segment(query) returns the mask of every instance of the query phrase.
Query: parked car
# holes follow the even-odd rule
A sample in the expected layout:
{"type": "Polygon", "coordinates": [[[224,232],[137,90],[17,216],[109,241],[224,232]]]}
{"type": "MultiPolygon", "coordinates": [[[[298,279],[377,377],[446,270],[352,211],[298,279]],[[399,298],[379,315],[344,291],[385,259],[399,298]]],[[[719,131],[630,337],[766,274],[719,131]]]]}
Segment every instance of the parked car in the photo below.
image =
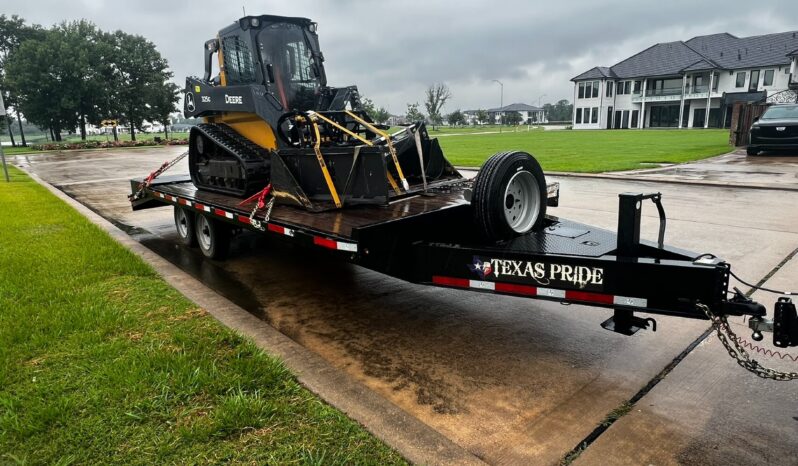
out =
{"type": "Polygon", "coordinates": [[[798,104],[777,104],[767,109],[751,126],[749,144],[747,148],[747,155],[752,156],[764,150],[775,150],[794,149],[798,152],[798,104]]]}

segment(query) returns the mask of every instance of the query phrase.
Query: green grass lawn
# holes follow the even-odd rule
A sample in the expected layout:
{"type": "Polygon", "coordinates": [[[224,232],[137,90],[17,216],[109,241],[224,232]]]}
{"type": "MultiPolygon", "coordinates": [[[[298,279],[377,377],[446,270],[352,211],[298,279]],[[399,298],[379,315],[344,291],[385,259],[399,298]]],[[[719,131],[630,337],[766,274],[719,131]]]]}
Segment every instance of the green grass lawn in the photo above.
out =
{"type": "Polygon", "coordinates": [[[149,266],[21,172],[12,168],[12,183],[0,182],[0,319],[0,464],[113,464],[216,463],[285,464],[402,463],[403,459],[357,424],[300,386],[280,362],[224,327],[161,280],[149,266]]]}
{"type": "Polygon", "coordinates": [[[726,153],[732,149],[728,144],[728,130],[569,130],[547,131],[538,130],[524,131],[496,134],[469,135],[440,137],[439,141],[448,159],[457,166],[479,167],[490,155],[500,151],[516,149],[532,153],[539,161],[544,169],[550,171],[599,172],[625,170],[650,167],[649,163],[678,163],[701,159],[726,153]]]}

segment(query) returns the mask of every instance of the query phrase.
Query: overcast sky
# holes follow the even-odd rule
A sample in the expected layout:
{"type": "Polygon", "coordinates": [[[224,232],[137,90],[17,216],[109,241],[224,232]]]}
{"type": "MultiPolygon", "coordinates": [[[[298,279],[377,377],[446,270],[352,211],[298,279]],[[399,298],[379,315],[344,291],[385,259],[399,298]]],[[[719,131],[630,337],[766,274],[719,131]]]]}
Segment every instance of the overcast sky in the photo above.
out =
{"type": "Polygon", "coordinates": [[[139,34],[153,41],[168,61],[181,88],[186,75],[203,75],[202,43],[242,16],[242,5],[248,14],[269,14],[309,17],[319,23],[319,32],[329,83],[334,86],[357,84],[362,94],[396,114],[404,114],[407,103],[423,103],[424,89],[433,82],[446,82],[454,94],[444,111],[494,107],[499,105],[499,85],[491,81],[496,78],[504,83],[504,103],[522,102],[534,105],[563,99],[573,100],[572,77],[596,65],[609,66],[655,43],[689,39],[697,35],[726,32],[739,36],[798,30],[798,7],[795,0],[757,1],[726,0],[721,2],[646,0],[627,2],[601,0],[575,1],[411,1],[387,2],[358,0],[314,1],[303,0],[263,1],[235,0],[201,1],[10,0],[0,0],[0,13],[20,15],[29,21],[47,26],[65,20],[88,18],[101,28],[139,34]]]}

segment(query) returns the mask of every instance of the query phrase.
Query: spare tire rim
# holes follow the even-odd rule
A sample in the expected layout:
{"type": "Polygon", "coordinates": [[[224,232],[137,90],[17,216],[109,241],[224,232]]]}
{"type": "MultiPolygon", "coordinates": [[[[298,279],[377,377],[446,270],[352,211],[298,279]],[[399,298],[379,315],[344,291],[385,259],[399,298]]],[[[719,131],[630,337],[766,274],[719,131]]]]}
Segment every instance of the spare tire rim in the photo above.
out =
{"type": "Polygon", "coordinates": [[[538,219],[541,203],[540,191],[538,182],[532,173],[526,170],[522,170],[515,173],[511,178],[508,183],[504,193],[503,204],[505,219],[512,230],[518,233],[524,233],[532,229],[538,219]]]}
{"type": "Polygon", "coordinates": [[[203,216],[198,216],[197,227],[199,233],[198,237],[200,245],[206,251],[210,250],[212,241],[210,231],[210,226],[208,220],[203,216]]]}
{"type": "Polygon", "coordinates": [[[188,231],[188,217],[186,213],[183,209],[178,209],[177,214],[177,227],[178,233],[182,239],[188,237],[189,232],[188,231]]]}

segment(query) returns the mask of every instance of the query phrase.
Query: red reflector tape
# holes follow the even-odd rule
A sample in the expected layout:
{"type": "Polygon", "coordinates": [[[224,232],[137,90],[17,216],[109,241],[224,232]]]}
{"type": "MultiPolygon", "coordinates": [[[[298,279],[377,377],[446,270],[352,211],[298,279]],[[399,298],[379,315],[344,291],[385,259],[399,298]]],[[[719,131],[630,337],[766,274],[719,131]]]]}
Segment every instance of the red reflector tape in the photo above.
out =
{"type": "Polygon", "coordinates": [[[239,215],[238,217],[238,221],[242,223],[249,224],[251,224],[249,217],[239,215]]]}
{"type": "Polygon", "coordinates": [[[226,212],[223,210],[216,208],[214,209],[213,210],[214,214],[215,214],[219,216],[225,216],[226,212]]]}
{"type": "Polygon", "coordinates": [[[195,208],[199,210],[204,210],[205,206],[199,203],[195,203],[195,208]]]}
{"type": "Polygon", "coordinates": [[[440,276],[433,276],[431,281],[435,284],[440,285],[457,287],[462,288],[469,288],[470,283],[468,279],[463,279],[450,277],[440,276]]]}
{"type": "Polygon", "coordinates": [[[565,298],[570,300],[601,303],[604,304],[613,304],[614,300],[614,296],[610,295],[598,293],[584,292],[578,291],[568,291],[568,289],[565,293],[565,298]]]}
{"type": "Polygon", "coordinates": [[[281,234],[285,234],[285,230],[283,226],[276,225],[269,223],[267,226],[268,230],[274,232],[281,234]]]}
{"type": "Polygon", "coordinates": [[[314,236],[314,244],[323,247],[336,250],[338,249],[336,241],[321,237],[317,236],[314,236]]]}
{"type": "Polygon", "coordinates": [[[185,199],[179,198],[178,201],[180,204],[185,205],[190,205],[189,201],[188,201],[185,199]]]}
{"type": "Polygon", "coordinates": [[[537,287],[524,285],[505,283],[495,283],[495,291],[499,292],[515,294],[530,296],[537,296],[537,287]]]}

